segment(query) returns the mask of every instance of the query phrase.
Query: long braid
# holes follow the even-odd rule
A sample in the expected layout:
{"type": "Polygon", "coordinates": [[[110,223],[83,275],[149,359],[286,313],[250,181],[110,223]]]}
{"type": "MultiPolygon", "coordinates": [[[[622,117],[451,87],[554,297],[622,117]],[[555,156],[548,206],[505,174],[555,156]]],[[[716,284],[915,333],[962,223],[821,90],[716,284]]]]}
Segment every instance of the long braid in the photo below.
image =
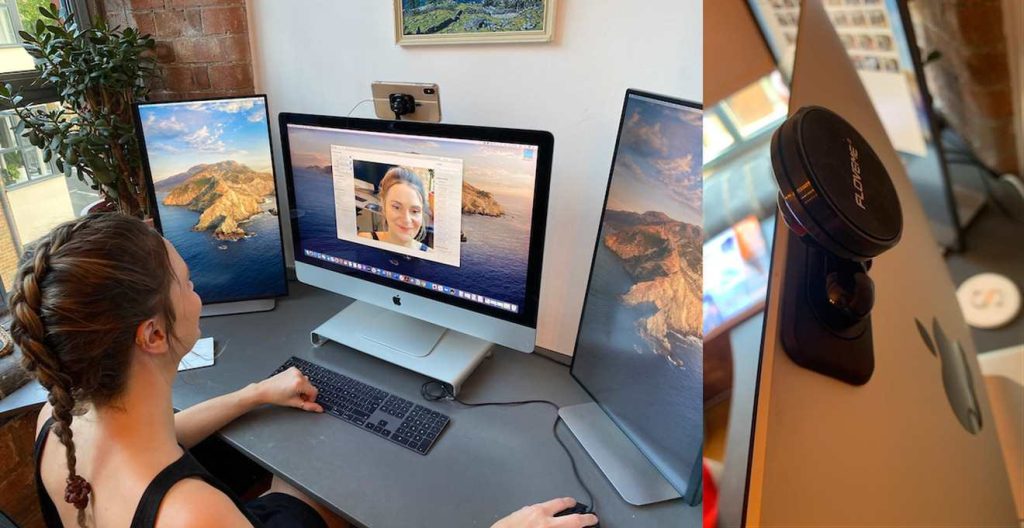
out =
{"type": "Polygon", "coordinates": [[[122,394],[129,379],[131,364],[135,355],[135,332],[141,323],[158,316],[172,329],[175,319],[171,289],[176,280],[165,240],[155,231],[140,220],[118,214],[91,215],[60,225],[37,243],[34,250],[26,254],[13,284],[10,305],[13,320],[11,334],[23,354],[23,365],[48,391],[55,423],[53,432],[65,447],[68,471],[64,499],[77,508],[78,524],[85,527],[86,509],[92,500],[90,484],[77,473],[77,462],[72,427],[76,405],[88,403],[97,409],[115,402],[122,394]]]}
{"type": "Polygon", "coordinates": [[[11,310],[18,323],[12,327],[12,335],[24,354],[23,362],[26,369],[34,373],[41,384],[49,393],[49,401],[53,408],[52,414],[56,422],[53,431],[65,447],[68,472],[65,500],[75,506],[78,511],[78,524],[85,527],[85,509],[88,505],[91,485],[76,472],[76,456],[71,425],[75,403],[71,378],[61,367],[59,357],[49,351],[45,344],[46,332],[42,317],[42,298],[40,286],[48,271],[50,255],[58,250],[81,224],[71,223],[58,227],[50,236],[39,243],[32,256],[32,266],[22,266],[15,281],[16,286],[11,297],[11,310]]]}

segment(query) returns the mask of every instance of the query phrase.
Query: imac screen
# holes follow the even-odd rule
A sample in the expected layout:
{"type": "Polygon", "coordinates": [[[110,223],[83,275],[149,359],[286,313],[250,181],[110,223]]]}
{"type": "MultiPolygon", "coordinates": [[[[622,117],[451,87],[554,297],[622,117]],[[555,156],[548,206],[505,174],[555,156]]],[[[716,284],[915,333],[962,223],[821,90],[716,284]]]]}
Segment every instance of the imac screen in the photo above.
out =
{"type": "Polygon", "coordinates": [[[286,125],[296,217],[296,260],[363,276],[367,274],[438,293],[455,304],[484,311],[513,321],[527,309],[527,282],[538,146],[330,127],[290,124],[286,125]]]}

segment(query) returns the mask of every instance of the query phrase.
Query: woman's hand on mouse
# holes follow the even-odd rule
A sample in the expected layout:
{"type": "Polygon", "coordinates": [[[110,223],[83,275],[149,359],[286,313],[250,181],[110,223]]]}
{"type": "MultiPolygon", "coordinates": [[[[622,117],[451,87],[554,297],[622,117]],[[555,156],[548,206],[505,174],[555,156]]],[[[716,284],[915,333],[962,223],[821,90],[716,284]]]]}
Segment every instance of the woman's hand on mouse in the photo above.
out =
{"type": "Polygon", "coordinates": [[[293,407],[312,412],[323,412],[323,408],[315,401],[319,390],[311,383],[308,377],[303,374],[296,367],[292,367],[270,378],[263,380],[256,384],[256,390],[259,395],[259,402],[289,407],[293,407]]]}
{"type": "Polygon", "coordinates": [[[598,518],[593,514],[572,514],[554,518],[555,514],[575,505],[576,501],[572,498],[556,498],[546,502],[524,507],[495,523],[491,528],[582,528],[598,524],[598,518]]]}

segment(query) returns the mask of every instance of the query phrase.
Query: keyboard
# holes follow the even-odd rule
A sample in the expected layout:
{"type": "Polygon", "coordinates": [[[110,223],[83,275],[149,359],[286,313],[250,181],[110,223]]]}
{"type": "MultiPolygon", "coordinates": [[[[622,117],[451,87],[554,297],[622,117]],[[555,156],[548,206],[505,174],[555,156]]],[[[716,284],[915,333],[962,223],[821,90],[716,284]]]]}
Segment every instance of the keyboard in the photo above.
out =
{"type": "Polygon", "coordinates": [[[448,416],[316,364],[296,357],[291,357],[270,376],[275,375],[293,366],[306,375],[318,390],[317,403],[321,405],[326,413],[423,455],[427,453],[450,421],[448,416]]]}

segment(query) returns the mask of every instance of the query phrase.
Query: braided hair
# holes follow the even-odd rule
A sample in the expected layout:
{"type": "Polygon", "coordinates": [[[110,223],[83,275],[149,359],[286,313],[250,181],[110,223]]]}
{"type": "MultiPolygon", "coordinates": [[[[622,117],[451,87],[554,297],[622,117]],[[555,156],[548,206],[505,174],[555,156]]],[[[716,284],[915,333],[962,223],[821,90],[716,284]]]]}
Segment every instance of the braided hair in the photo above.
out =
{"type": "Polygon", "coordinates": [[[163,317],[169,329],[173,327],[174,315],[170,292],[175,277],[163,238],[141,220],[115,213],[88,216],[62,224],[41,239],[25,254],[15,278],[9,303],[13,318],[12,335],[23,354],[23,365],[48,392],[54,420],[53,432],[65,447],[68,473],[64,499],[78,510],[78,524],[84,527],[91,486],[76,470],[76,456],[71,425],[77,406],[89,402],[98,407],[113,402],[125,388],[137,327],[152,317],[163,317]]]}

